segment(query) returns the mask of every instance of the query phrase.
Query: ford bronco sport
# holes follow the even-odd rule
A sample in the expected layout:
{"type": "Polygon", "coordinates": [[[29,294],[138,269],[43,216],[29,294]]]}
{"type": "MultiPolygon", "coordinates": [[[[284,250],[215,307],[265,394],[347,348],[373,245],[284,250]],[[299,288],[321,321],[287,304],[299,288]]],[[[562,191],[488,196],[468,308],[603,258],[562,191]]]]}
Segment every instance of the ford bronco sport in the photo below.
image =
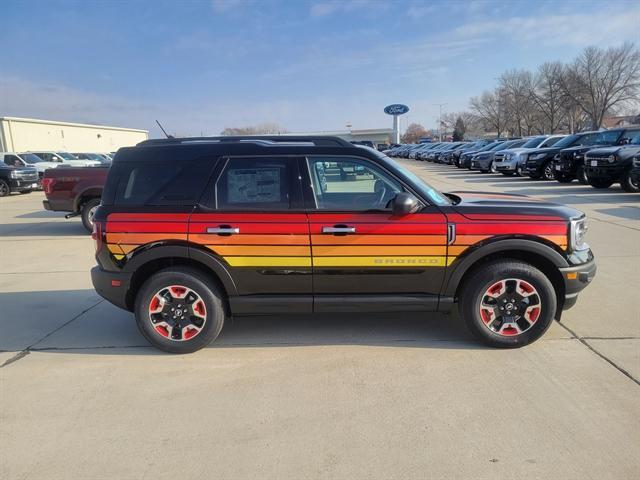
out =
{"type": "Polygon", "coordinates": [[[457,302],[461,317],[476,336],[493,347],[522,347],[540,337],[560,314],[575,303],[578,293],[592,280],[596,269],[593,256],[585,241],[585,214],[570,208],[515,195],[465,192],[442,194],[380,152],[332,137],[266,136],[147,140],[134,147],[120,149],[108,174],[100,206],[93,215],[97,265],[91,272],[96,291],[115,305],[134,312],[139,330],[155,346],[171,353],[195,352],[215,339],[230,315],[281,313],[396,311],[449,312],[457,302]]]}

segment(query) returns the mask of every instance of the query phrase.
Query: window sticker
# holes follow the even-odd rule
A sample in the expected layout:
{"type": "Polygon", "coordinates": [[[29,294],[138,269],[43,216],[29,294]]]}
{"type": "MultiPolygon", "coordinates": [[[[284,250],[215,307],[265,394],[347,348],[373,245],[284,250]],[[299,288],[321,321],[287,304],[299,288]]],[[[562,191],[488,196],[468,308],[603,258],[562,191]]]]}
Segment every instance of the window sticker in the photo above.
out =
{"type": "Polygon", "coordinates": [[[278,168],[261,168],[257,169],[230,169],[227,176],[228,203],[275,202],[279,202],[281,199],[280,173],[278,168]]]}

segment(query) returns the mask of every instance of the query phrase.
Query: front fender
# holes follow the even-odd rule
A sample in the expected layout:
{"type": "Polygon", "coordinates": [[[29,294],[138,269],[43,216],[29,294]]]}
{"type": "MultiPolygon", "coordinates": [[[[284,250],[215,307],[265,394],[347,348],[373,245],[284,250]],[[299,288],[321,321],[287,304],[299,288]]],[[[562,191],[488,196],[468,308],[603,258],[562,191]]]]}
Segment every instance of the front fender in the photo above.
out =
{"type": "Polygon", "coordinates": [[[441,295],[453,297],[455,295],[457,288],[466,272],[479,261],[490,255],[499,253],[505,258],[509,258],[509,252],[523,252],[543,258],[558,268],[568,267],[570,265],[563,256],[551,247],[541,242],[530,239],[503,239],[481,245],[453,262],[449,267],[443,283],[444,287],[441,295]]]}

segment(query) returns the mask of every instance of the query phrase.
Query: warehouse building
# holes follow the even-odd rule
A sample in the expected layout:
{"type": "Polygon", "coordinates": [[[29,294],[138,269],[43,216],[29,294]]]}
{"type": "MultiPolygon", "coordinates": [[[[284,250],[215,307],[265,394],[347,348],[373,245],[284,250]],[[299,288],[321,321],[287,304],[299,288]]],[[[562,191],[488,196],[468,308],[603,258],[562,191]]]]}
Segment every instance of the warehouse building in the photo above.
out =
{"type": "Polygon", "coordinates": [[[106,126],[12,117],[0,117],[0,151],[22,152],[27,151],[55,151],[104,153],[115,151],[121,147],[134,145],[148,138],[148,131],[144,130],[106,126]]]}

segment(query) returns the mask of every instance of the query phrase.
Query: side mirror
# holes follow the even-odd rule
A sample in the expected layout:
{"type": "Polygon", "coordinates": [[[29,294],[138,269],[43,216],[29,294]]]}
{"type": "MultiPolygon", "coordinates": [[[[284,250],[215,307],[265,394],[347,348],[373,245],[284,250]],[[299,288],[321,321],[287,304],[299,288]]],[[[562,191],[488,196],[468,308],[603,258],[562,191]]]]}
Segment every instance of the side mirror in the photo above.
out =
{"type": "Polygon", "coordinates": [[[392,212],[394,216],[402,216],[416,212],[420,209],[421,205],[417,198],[411,194],[406,192],[399,192],[393,200],[392,207],[392,212]]]}

